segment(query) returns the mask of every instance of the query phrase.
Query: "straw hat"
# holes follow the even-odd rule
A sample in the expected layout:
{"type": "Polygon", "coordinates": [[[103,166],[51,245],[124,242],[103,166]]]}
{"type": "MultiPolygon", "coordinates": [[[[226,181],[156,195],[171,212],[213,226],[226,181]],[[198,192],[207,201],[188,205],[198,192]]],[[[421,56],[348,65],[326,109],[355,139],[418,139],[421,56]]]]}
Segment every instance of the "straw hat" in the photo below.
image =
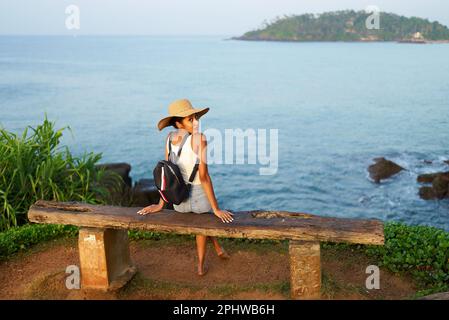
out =
{"type": "Polygon", "coordinates": [[[169,105],[168,110],[169,116],[162,119],[158,122],[158,126],[159,130],[161,130],[169,125],[172,118],[175,117],[184,117],[189,116],[193,114],[198,114],[198,119],[203,115],[209,111],[209,107],[204,108],[200,109],[195,109],[192,105],[188,99],[181,99],[173,102],[169,105]]]}

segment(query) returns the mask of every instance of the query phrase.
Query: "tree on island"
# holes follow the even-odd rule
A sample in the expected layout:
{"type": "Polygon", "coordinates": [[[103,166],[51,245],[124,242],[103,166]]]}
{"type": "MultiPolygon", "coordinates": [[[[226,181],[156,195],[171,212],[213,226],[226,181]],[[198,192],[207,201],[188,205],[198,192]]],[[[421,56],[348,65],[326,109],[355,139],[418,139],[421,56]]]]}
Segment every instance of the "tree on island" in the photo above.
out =
{"type": "Polygon", "coordinates": [[[420,40],[437,41],[449,41],[449,28],[437,22],[432,22],[427,19],[415,17],[406,17],[391,13],[379,12],[380,25],[380,29],[370,29],[366,27],[366,21],[371,14],[364,11],[345,10],[318,14],[286,15],[277,17],[270,22],[264,21],[263,25],[259,29],[247,32],[243,36],[232,38],[238,40],[256,40],[279,41],[395,41],[414,40],[419,33],[420,40]]]}

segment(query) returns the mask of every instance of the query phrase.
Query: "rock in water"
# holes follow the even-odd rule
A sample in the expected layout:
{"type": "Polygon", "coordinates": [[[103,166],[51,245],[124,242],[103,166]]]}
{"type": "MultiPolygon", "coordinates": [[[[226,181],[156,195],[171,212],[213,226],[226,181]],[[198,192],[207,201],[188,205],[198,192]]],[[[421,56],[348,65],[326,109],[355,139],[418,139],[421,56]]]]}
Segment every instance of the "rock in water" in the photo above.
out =
{"type": "Polygon", "coordinates": [[[436,176],[436,177],[432,182],[432,187],[434,191],[436,196],[438,199],[442,199],[448,196],[449,180],[449,175],[441,174],[440,174],[436,176]]]}
{"type": "Polygon", "coordinates": [[[419,194],[422,199],[427,200],[449,198],[449,171],[447,172],[439,172],[427,174],[422,174],[417,177],[417,181],[421,183],[431,183],[432,185],[431,187],[427,186],[421,187],[419,191],[419,194]]]}
{"type": "Polygon", "coordinates": [[[393,162],[382,157],[381,158],[377,158],[373,159],[375,162],[375,164],[369,166],[368,169],[371,179],[372,179],[377,183],[378,183],[382,180],[386,179],[405,169],[393,162]]]}
{"type": "Polygon", "coordinates": [[[424,186],[419,189],[419,195],[422,199],[427,200],[432,200],[437,198],[432,187],[430,187],[424,186]]]}
{"type": "Polygon", "coordinates": [[[417,182],[422,183],[432,183],[432,182],[438,174],[439,173],[432,173],[428,174],[422,174],[418,175],[417,180],[417,182]]]}

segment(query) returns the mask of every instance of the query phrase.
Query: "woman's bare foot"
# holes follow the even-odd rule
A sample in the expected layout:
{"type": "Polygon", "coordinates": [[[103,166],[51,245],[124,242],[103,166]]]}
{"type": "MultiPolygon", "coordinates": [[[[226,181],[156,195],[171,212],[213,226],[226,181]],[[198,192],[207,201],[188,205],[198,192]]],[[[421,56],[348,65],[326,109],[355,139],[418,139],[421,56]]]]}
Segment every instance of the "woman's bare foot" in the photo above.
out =
{"type": "Polygon", "coordinates": [[[220,245],[218,241],[215,237],[209,237],[211,236],[207,237],[213,242],[214,248],[216,252],[218,257],[225,260],[230,258],[229,254],[226,252],[224,248],[220,245]]]}
{"type": "Polygon", "coordinates": [[[220,252],[217,252],[218,257],[221,259],[225,260],[230,259],[230,257],[228,253],[222,248],[221,248],[220,252]]]}
{"type": "Polygon", "coordinates": [[[208,271],[208,267],[206,266],[198,266],[198,275],[200,276],[204,276],[208,271]]]}

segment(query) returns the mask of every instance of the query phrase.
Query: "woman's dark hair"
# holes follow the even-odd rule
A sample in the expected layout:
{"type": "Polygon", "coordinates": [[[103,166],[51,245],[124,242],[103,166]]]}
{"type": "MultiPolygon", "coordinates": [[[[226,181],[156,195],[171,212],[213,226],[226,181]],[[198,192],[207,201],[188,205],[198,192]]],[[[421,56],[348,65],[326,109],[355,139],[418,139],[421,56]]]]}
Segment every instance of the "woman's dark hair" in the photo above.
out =
{"type": "Polygon", "coordinates": [[[174,117],[170,120],[169,125],[170,125],[174,127],[176,129],[178,129],[176,125],[176,122],[181,122],[183,118],[184,117],[174,117]]]}

